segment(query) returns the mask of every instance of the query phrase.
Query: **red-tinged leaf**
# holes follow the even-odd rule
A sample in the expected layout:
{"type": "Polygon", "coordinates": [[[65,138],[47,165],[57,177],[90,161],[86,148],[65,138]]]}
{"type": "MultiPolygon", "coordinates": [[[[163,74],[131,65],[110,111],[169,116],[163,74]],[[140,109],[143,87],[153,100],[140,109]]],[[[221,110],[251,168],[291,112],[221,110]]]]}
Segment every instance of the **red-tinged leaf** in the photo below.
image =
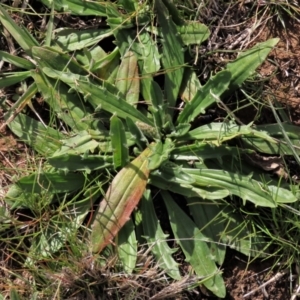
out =
{"type": "Polygon", "coordinates": [[[111,243],[113,239],[122,227],[129,219],[132,212],[139,202],[145,190],[149,175],[148,160],[149,156],[153,154],[150,148],[146,148],[140,155],[121,170],[116,176],[112,182],[107,192],[105,197],[101,202],[96,216],[92,224],[91,245],[92,252],[97,253],[101,252],[104,248],[106,246],[111,243]]]}

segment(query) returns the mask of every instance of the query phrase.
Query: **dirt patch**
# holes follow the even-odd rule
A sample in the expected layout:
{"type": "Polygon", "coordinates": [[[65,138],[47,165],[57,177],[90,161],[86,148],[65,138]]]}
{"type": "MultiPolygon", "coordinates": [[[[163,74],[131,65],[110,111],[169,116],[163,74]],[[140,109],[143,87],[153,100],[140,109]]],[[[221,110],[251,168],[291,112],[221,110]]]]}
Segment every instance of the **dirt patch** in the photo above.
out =
{"type": "Polygon", "coordinates": [[[300,102],[300,62],[299,58],[300,54],[300,38],[299,34],[300,30],[300,24],[294,23],[292,24],[287,24],[288,28],[285,29],[278,26],[270,27],[259,36],[259,41],[263,41],[273,37],[279,37],[280,41],[270,54],[268,60],[261,66],[259,73],[264,77],[270,76],[269,89],[266,91],[272,101],[275,99],[280,102],[287,105],[290,109],[291,122],[299,123],[300,102]]]}
{"type": "Polygon", "coordinates": [[[274,265],[274,261],[256,261],[249,264],[246,258],[239,254],[231,251],[229,251],[224,266],[224,277],[227,289],[227,295],[226,299],[230,300],[247,299],[266,300],[264,299],[273,300],[282,300],[291,298],[289,287],[288,273],[282,270],[277,269],[271,269],[274,265]],[[249,297],[245,297],[248,293],[249,297]]]}

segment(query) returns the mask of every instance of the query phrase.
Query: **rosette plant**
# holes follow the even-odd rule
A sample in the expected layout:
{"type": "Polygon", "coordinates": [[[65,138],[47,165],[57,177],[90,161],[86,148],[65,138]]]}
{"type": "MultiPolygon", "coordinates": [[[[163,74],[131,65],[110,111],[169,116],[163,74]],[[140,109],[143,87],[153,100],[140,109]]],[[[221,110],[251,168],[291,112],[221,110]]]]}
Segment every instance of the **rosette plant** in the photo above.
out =
{"type": "MultiPolygon", "coordinates": [[[[2,59],[24,70],[1,74],[1,88],[22,83],[26,88],[13,107],[6,109],[5,120],[12,132],[35,150],[42,159],[38,168],[29,174],[17,179],[6,194],[5,199],[11,210],[23,208],[29,209],[37,220],[45,209],[53,209],[46,226],[41,222],[41,230],[33,236],[25,264],[32,266],[39,260],[54,256],[68,241],[79,242],[74,237],[83,225],[90,228],[88,251],[96,255],[118,255],[120,268],[128,273],[134,272],[139,246],[146,243],[162,269],[173,279],[180,280],[182,275],[173,254],[180,249],[201,284],[218,296],[223,298],[226,292],[220,267],[224,260],[227,246],[249,255],[264,255],[268,243],[241,216],[238,207],[245,205],[275,209],[278,205],[297,201],[296,187],[279,178],[271,178],[269,174],[252,166],[247,159],[257,152],[271,154],[289,154],[289,148],[279,141],[283,139],[278,125],[256,126],[252,124],[238,124],[230,115],[227,121],[197,125],[196,118],[205,114],[208,108],[222,101],[241,86],[265,59],[279,39],[274,39],[258,44],[251,49],[241,53],[221,71],[214,74],[204,83],[200,83],[196,70],[189,65],[192,46],[204,42],[209,36],[209,28],[198,22],[185,21],[170,0],[145,1],[85,2],[73,0],[61,1],[43,0],[44,4],[52,9],[44,40],[38,41],[27,29],[16,24],[2,5],[0,9],[0,21],[23,50],[24,58],[1,51],[2,59]],[[85,16],[96,16],[103,19],[100,28],[86,29],[53,28],[55,11],[85,16]],[[50,113],[37,112],[31,102],[38,93],[50,113]],[[171,230],[167,236],[163,230],[166,224],[171,230]],[[22,112],[25,106],[31,108],[30,113],[22,112]]],[[[290,126],[291,139],[298,139],[294,127],[290,126]]]]}

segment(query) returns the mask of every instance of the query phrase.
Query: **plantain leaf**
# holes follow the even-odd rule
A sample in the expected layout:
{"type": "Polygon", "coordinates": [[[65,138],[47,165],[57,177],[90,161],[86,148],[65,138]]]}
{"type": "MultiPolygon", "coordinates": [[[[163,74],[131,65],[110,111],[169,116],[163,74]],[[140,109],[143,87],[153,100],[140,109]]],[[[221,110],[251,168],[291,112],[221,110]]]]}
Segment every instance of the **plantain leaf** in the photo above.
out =
{"type": "Polygon", "coordinates": [[[132,212],[139,202],[145,189],[149,175],[148,162],[148,158],[152,153],[151,148],[146,148],[139,156],[127,165],[115,176],[104,198],[101,202],[92,225],[91,244],[91,248],[92,252],[100,252],[108,245],[123,226],[129,219],[132,212]]]}
{"type": "Polygon", "coordinates": [[[55,34],[55,39],[53,44],[58,46],[64,51],[73,51],[82,49],[90,46],[95,45],[104,39],[112,35],[113,33],[111,29],[105,29],[101,28],[99,29],[89,29],[83,30],[65,29],[61,30],[55,34]]]}
{"type": "Polygon", "coordinates": [[[186,103],[184,108],[179,115],[177,120],[177,124],[183,123],[187,123],[191,122],[201,113],[205,113],[205,109],[215,102],[217,102],[219,97],[224,93],[230,84],[231,76],[230,72],[226,71],[221,71],[214,76],[210,78],[206,84],[201,88],[198,91],[192,100],[186,103]]]}
{"type": "Polygon", "coordinates": [[[85,156],[86,155],[80,156],[77,154],[62,154],[60,155],[56,155],[53,157],[48,158],[49,164],[58,169],[61,169],[65,171],[85,171],[89,173],[94,170],[98,170],[108,168],[112,166],[112,158],[108,156],[91,155],[85,156]]]}
{"type": "Polygon", "coordinates": [[[46,172],[42,173],[34,173],[30,175],[23,177],[16,182],[17,186],[25,192],[34,193],[40,193],[44,191],[51,193],[56,193],[69,192],[77,190],[83,187],[85,182],[85,178],[83,174],[79,173],[71,173],[67,174],[57,173],[46,172]]]}
{"type": "Polygon", "coordinates": [[[72,72],[76,74],[84,75],[88,75],[88,71],[77,62],[69,55],[49,47],[33,47],[32,50],[33,57],[37,60],[41,69],[45,67],[48,67],[55,70],[64,71],[68,71],[72,72]]]}
{"type": "Polygon", "coordinates": [[[138,71],[137,58],[132,51],[127,51],[124,56],[121,62],[118,72],[116,80],[116,86],[119,90],[124,96],[126,101],[130,104],[136,107],[139,97],[139,76],[138,71]]]}
{"type": "Polygon", "coordinates": [[[129,221],[123,226],[118,234],[117,239],[117,250],[118,256],[122,264],[122,266],[126,273],[131,274],[136,266],[137,258],[137,242],[135,232],[135,228],[133,223],[131,219],[129,219],[129,221]]]}
{"type": "MultiPolygon", "coordinates": [[[[162,40],[163,52],[162,60],[163,66],[166,72],[165,75],[165,96],[168,102],[169,107],[175,107],[177,98],[181,84],[183,76],[184,68],[184,55],[182,47],[183,44],[176,27],[172,20],[166,7],[161,0],[155,0],[155,7],[157,11],[158,17],[158,22],[161,27],[162,40]]],[[[172,117],[174,110],[169,108],[169,113],[172,117]]]]}
{"type": "Polygon", "coordinates": [[[276,145],[278,142],[274,139],[265,131],[253,129],[251,126],[253,124],[245,125],[238,125],[234,123],[228,123],[225,122],[221,123],[209,123],[211,124],[201,126],[187,133],[186,135],[178,137],[178,140],[198,140],[208,142],[217,146],[221,145],[224,142],[230,140],[234,138],[243,136],[253,138],[261,138],[270,143],[276,145]]]}
{"type": "Polygon", "coordinates": [[[181,278],[179,271],[178,265],[173,258],[172,255],[177,250],[170,248],[167,242],[168,235],[164,234],[154,210],[153,201],[150,194],[150,190],[146,190],[143,196],[141,209],[143,222],[142,223],[144,231],[145,237],[160,267],[173,279],[180,280],[181,278]]]}
{"type": "Polygon", "coordinates": [[[241,53],[236,60],[231,63],[227,64],[226,70],[230,72],[231,76],[231,81],[229,87],[230,93],[237,88],[252,74],[253,74],[257,67],[259,67],[265,60],[270,51],[274,48],[279,41],[279,38],[274,38],[261,43],[256,44],[253,48],[241,53]]]}
{"type": "Polygon", "coordinates": [[[20,82],[30,77],[31,73],[30,71],[24,71],[22,72],[16,72],[2,73],[0,76],[0,88],[2,88],[10,86],[20,82]]]}
{"type": "Polygon", "coordinates": [[[189,210],[193,218],[195,223],[202,233],[207,239],[211,243],[207,243],[212,257],[217,264],[222,265],[224,261],[225,257],[226,249],[222,243],[221,236],[225,229],[224,224],[218,221],[217,216],[222,212],[222,207],[220,207],[216,204],[212,204],[211,202],[206,202],[201,199],[197,198],[186,198],[187,202],[189,206],[189,210]]]}
{"type": "Polygon", "coordinates": [[[114,114],[110,120],[110,132],[111,140],[113,151],[113,158],[114,166],[117,170],[118,167],[123,167],[128,163],[129,159],[128,149],[126,137],[123,125],[121,121],[114,114]]]}
{"type": "MultiPolygon", "coordinates": [[[[71,13],[75,15],[90,16],[90,15],[95,16],[100,16],[105,17],[107,16],[106,12],[108,7],[117,12],[115,13],[118,15],[116,6],[110,2],[91,2],[89,1],[83,2],[80,0],[65,0],[63,1],[54,1],[54,6],[55,10],[60,11],[62,11],[66,13],[71,13]]],[[[51,0],[42,0],[42,2],[50,8],[51,8],[52,2],[51,0]]]]}
{"type": "Polygon", "coordinates": [[[187,45],[195,44],[199,45],[203,42],[209,38],[210,32],[207,26],[198,22],[189,22],[181,26],[177,26],[177,31],[181,34],[181,38],[184,44],[187,45]]]}
{"type": "MultiPolygon", "coordinates": [[[[281,128],[278,124],[269,124],[265,125],[259,125],[255,127],[257,131],[265,132],[269,135],[274,139],[275,143],[265,139],[261,137],[242,136],[243,143],[248,147],[260,152],[269,154],[282,155],[293,155],[293,152],[290,146],[286,144],[281,128]]],[[[282,123],[283,129],[293,145],[296,152],[300,155],[300,140],[299,127],[294,125],[286,124],[282,123]]]]}
{"type": "Polygon", "coordinates": [[[183,168],[183,170],[195,179],[194,186],[210,186],[221,187],[228,190],[230,194],[237,195],[245,201],[247,200],[253,202],[256,206],[275,207],[280,203],[291,203],[297,201],[297,197],[290,191],[286,189],[265,184],[262,183],[253,179],[249,176],[242,176],[242,175],[222,170],[202,169],[198,170],[196,169],[187,169],[183,168]]]}
{"type": "Polygon", "coordinates": [[[153,127],[153,123],[145,116],[139,111],[129,104],[127,102],[123,101],[114,94],[109,91],[105,86],[97,86],[93,84],[88,82],[81,77],[79,77],[72,73],[65,73],[52,70],[54,69],[44,68],[43,70],[49,77],[58,78],[72,87],[76,88],[82,93],[83,93],[87,101],[89,101],[98,111],[102,109],[118,116],[118,117],[126,119],[128,117],[135,121],[140,121],[153,127]]]}
{"type": "Polygon", "coordinates": [[[190,263],[197,275],[203,277],[203,284],[217,296],[222,298],[225,297],[226,292],[225,285],[220,272],[214,262],[208,246],[206,242],[207,238],[201,233],[194,223],[181,209],[172,198],[169,193],[165,191],[160,191],[168,211],[170,223],[173,233],[177,242],[180,246],[185,256],[185,260],[190,263]]]}
{"type": "Polygon", "coordinates": [[[46,156],[53,154],[57,150],[61,147],[61,141],[64,137],[60,132],[52,128],[43,126],[41,123],[23,114],[18,114],[8,125],[12,132],[18,136],[21,140],[29,145],[38,152],[46,156]]]}
{"type": "Polygon", "coordinates": [[[31,62],[27,60],[17,56],[15,56],[3,51],[0,51],[0,60],[2,60],[9,63],[14,65],[20,68],[27,69],[27,70],[34,69],[35,67],[35,65],[31,62]]]}

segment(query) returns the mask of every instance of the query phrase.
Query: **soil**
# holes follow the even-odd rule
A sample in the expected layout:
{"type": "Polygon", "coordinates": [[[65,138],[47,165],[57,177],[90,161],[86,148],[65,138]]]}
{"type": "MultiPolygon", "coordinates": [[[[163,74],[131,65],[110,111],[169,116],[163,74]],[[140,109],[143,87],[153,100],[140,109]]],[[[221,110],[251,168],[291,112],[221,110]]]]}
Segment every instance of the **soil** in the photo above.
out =
{"type": "Polygon", "coordinates": [[[227,295],[226,299],[231,300],[242,299],[273,300],[281,299],[283,300],[291,298],[289,287],[288,272],[279,269],[273,270],[270,268],[275,265],[273,261],[256,261],[249,264],[246,257],[244,257],[238,253],[233,254],[230,250],[231,256],[227,255],[227,259],[223,265],[224,271],[224,277],[227,289],[227,295]],[[264,284],[266,284],[265,288],[261,289],[259,288],[264,284]],[[274,279],[274,281],[268,283],[268,281],[274,279]],[[243,297],[247,294],[251,294],[247,297],[243,297]]]}

